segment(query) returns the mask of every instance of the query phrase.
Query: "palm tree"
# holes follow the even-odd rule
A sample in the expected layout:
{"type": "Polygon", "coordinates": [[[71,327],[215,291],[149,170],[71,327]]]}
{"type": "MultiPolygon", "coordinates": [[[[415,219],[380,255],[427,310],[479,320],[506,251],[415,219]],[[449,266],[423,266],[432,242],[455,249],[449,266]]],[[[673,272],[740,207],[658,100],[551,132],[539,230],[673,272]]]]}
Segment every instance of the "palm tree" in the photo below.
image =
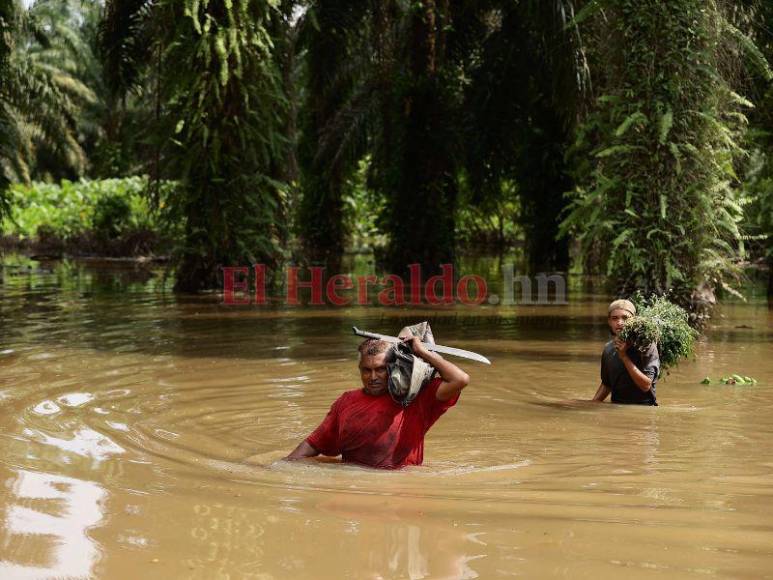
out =
{"type": "Polygon", "coordinates": [[[323,0],[312,4],[300,27],[299,47],[304,51],[305,69],[303,79],[306,96],[301,115],[301,139],[298,146],[302,195],[298,215],[300,235],[306,261],[325,264],[334,272],[339,269],[346,236],[343,212],[344,185],[359,159],[366,153],[367,132],[364,125],[357,125],[357,121],[372,120],[371,111],[363,115],[359,108],[373,106],[373,95],[356,85],[368,83],[361,78],[366,73],[360,61],[363,39],[358,32],[366,26],[372,3],[347,0],[323,0]]]}
{"type": "Polygon", "coordinates": [[[499,197],[502,181],[513,180],[518,184],[521,206],[520,222],[524,231],[526,254],[530,270],[567,269],[569,261],[567,240],[556,240],[561,214],[566,204],[563,194],[573,186],[565,158],[572,139],[576,118],[589,92],[589,74],[582,43],[577,30],[569,25],[575,14],[575,5],[571,0],[539,1],[522,0],[514,3],[499,3],[492,29],[482,44],[479,64],[474,71],[473,81],[466,96],[468,116],[467,137],[467,163],[472,185],[482,202],[492,196],[499,197]]]}
{"type": "Polygon", "coordinates": [[[177,180],[180,186],[168,201],[172,214],[184,224],[185,238],[177,257],[177,290],[194,291],[217,287],[219,267],[264,262],[275,263],[282,253],[279,243],[285,236],[285,184],[274,179],[286,142],[280,132],[286,116],[286,104],[270,31],[277,19],[289,17],[268,0],[214,0],[203,4],[196,0],[145,2],[134,0],[112,0],[107,3],[102,30],[102,55],[111,73],[106,84],[118,100],[141,82],[151,87],[143,92],[156,116],[148,137],[154,148],[151,163],[154,175],[177,180]]]}
{"type": "Polygon", "coordinates": [[[11,111],[6,85],[10,74],[10,57],[13,50],[13,34],[16,26],[17,6],[13,0],[0,0],[0,223],[10,209],[7,194],[7,189],[10,183],[11,162],[16,158],[16,148],[19,138],[11,111]]]}
{"type": "Polygon", "coordinates": [[[741,55],[752,56],[760,51],[729,20],[726,13],[741,4],[707,0],[675,0],[665,3],[654,0],[603,0],[593,4],[605,14],[591,23],[597,39],[594,62],[605,74],[601,81],[600,96],[578,130],[575,150],[577,186],[564,227],[582,239],[584,253],[594,255],[623,294],[639,289],[647,293],[669,293],[688,306],[695,287],[704,284],[729,289],[738,272],[736,261],[742,251],[739,225],[742,215],[738,194],[737,164],[745,155],[743,144],[749,102],[737,94],[741,55]]]}
{"type": "Polygon", "coordinates": [[[161,171],[160,149],[152,131],[162,112],[161,94],[159,90],[163,68],[162,48],[158,37],[169,24],[161,19],[158,3],[151,0],[108,0],[91,32],[101,68],[101,73],[97,83],[100,97],[100,108],[92,114],[100,126],[100,138],[93,147],[96,173],[105,175],[128,173],[148,173],[157,179],[161,171]]]}
{"type": "Polygon", "coordinates": [[[77,33],[73,28],[73,15],[68,2],[52,1],[37,2],[26,12],[18,3],[7,3],[3,44],[7,53],[2,91],[2,104],[6,141],[12,145],[1,155],[5,179],[12,181],[28,181],[32,177],[77,177],[86,170],[87,160],[79,139],[79,120],[83,107],[94,101],[94,93],[78,77],[82,47],[77,33]]]}
{"type": "Polygon", "coordinates": [[[390,201],[383,219],[390,240],[387,262],[392,271],[400,271],[413,261],[431,269],[454,258],[454,217],[459,141],[453,119],[461,80],[451,71],[454,62],[465,55],[463,49],[452,54],[447,47],[453,8],[447,2],[426,0],[414,4],[397,0],[376,1],[324,0],[312,5],[314,19],[307,19],[315,28],[303,36],[308,52],[307,113],[301,152],[304,198],[301,216],[307,245],[317,248],[314,257],[334,264],[341,254],[345,232],[342,223],[341,198],[345,181],[367,151],[372,154],[370,183],[390,201]],[[315,224],[309,216],[321,210],[326,218],[315,224]]]}
{"type": "Polygon", "coordinates": [[[431,269],[454,259],[456,209],[460,173],[468,168],[481,199],[500,195],[502,181],[518,177],[534,262],[566,265],[566,245],[554,242],[565,189],[569,188],[563,165],[564,148],[570,134],[584,69],[575,31],[564,27],[574,14],[570,0],[505,2],[494,0],[424,0],[420,2],[324,0],[313,4],[316,28],[306,35],[309,58],[307,113],[303,144],[305,235],[322,261],[340,254],[345,234],[341,221],[341,196],[345,180],[365,151],[372,154],[370,183],[389,200],[382,222],[390,238],[386,263],[397,272],[413,261],[431,269]],[[311,224],[308,217],[321,208],[327,219],[311,224]]]}

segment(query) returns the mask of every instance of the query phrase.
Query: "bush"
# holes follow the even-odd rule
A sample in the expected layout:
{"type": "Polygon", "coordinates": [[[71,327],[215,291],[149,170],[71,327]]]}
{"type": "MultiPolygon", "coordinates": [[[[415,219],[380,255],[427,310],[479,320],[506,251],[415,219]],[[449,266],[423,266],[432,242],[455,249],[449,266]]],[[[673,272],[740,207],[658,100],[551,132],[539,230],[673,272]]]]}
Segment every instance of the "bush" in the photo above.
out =
{"type": "Polygon", "coordinates": [[[126,198],[116,195],[112,195],[98,200],[94,208],[93,225],[94,232],[97,237],[104,240],[109,240],[117,238],[120,234],[129,229],[131,224],[132,210],[129,202],[126,198]]]}
{"type": "Polygon", "coordinates": [[[179,239],[181,226],[175,223],[166,209],[166,201],[176,184],[163,181],[156,193],[159,207],[155,210],[148,194],[148,180],[144,176],[119,179],[62,181],[58,184],[34,183],[29,186],[15,184],[9,191],[12,204],[10,213],[1,224],[3,233],[18,240],[16,247],[50,255],[66,253],[78,255],[129,256],[169,253],[173,239],[179,239]]]}
{"type": "MultiPolygon", "coordinates": [[[[30,185],[16,184],[10,188],[11,213],[4,221],[1,228],[4,233],[31,239],[42,225],[46,232],[55,234],[62,239],[69,239],[90,231],[101,232],[109,238],[130,230],[150,230],[167,235],[168,224],[163,220],[163,211],[154,211],[149,200],[147,178],[136,176],[121,179],[85,180],[74,182],[63,180],[58,184],[36,182],[30,185]]],[[[162,183],[159,195],[161,209],[173,183],[162,183]]]]}
{"type": "Polygon", "coordinates": [[[665,297],[655,297],[649,300],[644,300],[640,296],[635,298],[638,314],[628,320],[620,334],[621,338],[642,352],[646,351],[653,342],[657,344],[661,365],[661,370],[665,370],[678,364],[681,359],[691,356],[697,333],[689,324],[689,317],[687,312],[679,306],[672,303],[665,297]]]}

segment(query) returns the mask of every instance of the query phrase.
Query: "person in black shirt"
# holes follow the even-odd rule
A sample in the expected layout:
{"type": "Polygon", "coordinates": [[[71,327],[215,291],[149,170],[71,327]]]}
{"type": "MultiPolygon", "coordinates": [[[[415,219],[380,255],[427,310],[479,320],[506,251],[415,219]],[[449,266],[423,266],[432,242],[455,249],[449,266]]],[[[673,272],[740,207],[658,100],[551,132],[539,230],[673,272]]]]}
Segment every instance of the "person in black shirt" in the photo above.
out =
{"type": "Polygon", "coordinates": [[[596,402],[602,402],[611,394],[612,403],[631,404],[657,405],[655,387],[660,367],[659,357],[656,345],[652,344],[646,352],[641,352],[622,340],[618,336],[626,321],[636,313],[635,305],[627,300],[615,300],[609,306],[607,320],[613,339],[606,344],[601,358],[601,383],[592,400],[596,402]]]}

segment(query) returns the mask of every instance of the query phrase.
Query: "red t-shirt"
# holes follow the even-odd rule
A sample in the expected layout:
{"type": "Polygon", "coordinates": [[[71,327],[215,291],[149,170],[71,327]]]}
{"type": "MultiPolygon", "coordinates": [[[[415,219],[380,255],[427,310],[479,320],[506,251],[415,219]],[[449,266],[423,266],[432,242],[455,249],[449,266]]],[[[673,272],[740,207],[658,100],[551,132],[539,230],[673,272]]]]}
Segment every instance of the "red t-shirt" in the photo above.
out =
{"type": "Polygon", "coordinates": [[[420,465],[423,460],[424,437],[427,431],[446,410],[456,404],[458,395],[447,401],[437,401],[436,393],[442,379],[437,376],[425,386],[411,404],[404,408],[394,401],[389,394],[374,396],[366,394],[362,389],[345,392],[332,405],[325,419],[307,439],[308,443],[322,454],[329,456],[342,455],[344,461],[380,468],[396,468],[408,465],[420,465]]]}

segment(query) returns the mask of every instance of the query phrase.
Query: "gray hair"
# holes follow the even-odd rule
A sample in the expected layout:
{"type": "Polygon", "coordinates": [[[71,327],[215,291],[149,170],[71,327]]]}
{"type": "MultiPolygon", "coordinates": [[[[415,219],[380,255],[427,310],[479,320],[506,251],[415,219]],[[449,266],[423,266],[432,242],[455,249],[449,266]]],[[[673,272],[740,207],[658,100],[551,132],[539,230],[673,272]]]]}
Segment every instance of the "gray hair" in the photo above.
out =
{"type": "Polygon", "coordinates": [[[358,347],[359,359],[363,356],[373,356],[387,351],[391,346],[391,344],[382,340],[371,338],[367,338],[358,347]]]}

